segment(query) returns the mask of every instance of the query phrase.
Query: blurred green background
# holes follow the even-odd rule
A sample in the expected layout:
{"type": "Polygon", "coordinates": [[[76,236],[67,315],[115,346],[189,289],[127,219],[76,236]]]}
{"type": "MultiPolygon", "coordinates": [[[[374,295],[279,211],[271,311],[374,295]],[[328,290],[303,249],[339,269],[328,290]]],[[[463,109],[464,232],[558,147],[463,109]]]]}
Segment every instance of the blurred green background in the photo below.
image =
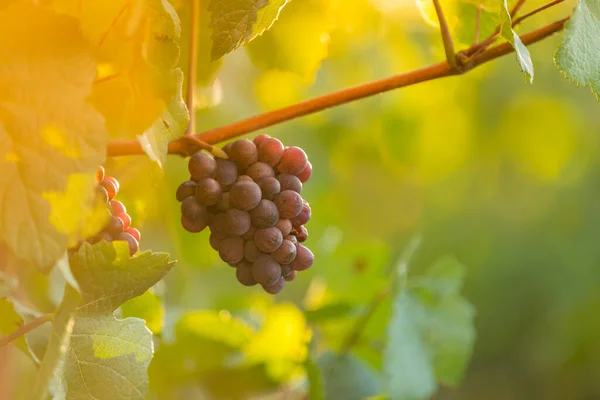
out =
{"type": "MultiPolygon", "coordinates": [[[[282,315],[273,317],[275,339],[291,329],[294,346],[307,342],[304,317],[290,303],[308,311],[331,303],[364,304],[387,283],[387,270],[412,238],[419,235],[423,242],[410,263],[410,274],[418,274],[443,255],[453,255],[468,268],[464,296],[476,306],[477,341],[465,378],[459,387],[441,389],[435,399],[600,399],[600,245],[600,212],[597,206],[600,193],[600,108],[592,94],[567,82],[553,66],[553,54],[561,39],[560,34],[530,47],[535,69],[535,82],[528,85],[512,54],[463,75],[415,85],[274,126],[259,132],[280,138],[285,144],[303,147],[313,165],[313,176],[302,192],[312,207],[308,244],[317,261],[274,299],[257,288],[244,288],[208,244],[208,233],[190,234],[181,229],[174,189],[187,178],[186,160],[172,156],[165,167],[164,178],[139,157],[110,160],[106,169],[121,181],[121,197],[142,229],[142,247],[171,253],[179,262],[156,292],[165,298],[164,338],[175,335],[175,324],[186,311],[212,311],[196,318],[251,316],[280,302],[282,315]]],[[[444,59],[438,31],[424,22],[413,1],[369,0],[292,0],[270,32],[225,58],[220,70],[199,86],[198,130],[205,130],[337,89],[421,67],[444,59]]],[[[381,349],[392,305],[388,298],[375,313],[354,353],[377,369],[381,367],[381,349]]],[[[320,348],[337,349],[355,318],[351,315],[314,324],[311,335],[320,348]]],[[[467,45],[472,22],[464,22],[475,10],[471,3],[446,3],[457,42],[467,45]]],[[[573,1],[525,22],[523,32],[560,18],[573,10],[573,1]]],[[[229,347],[206,346],[206,358],[227,357],[229,347]]],[[[294,378],[295,370],[273,355],[273,365],[294,378]]],[[[193,388],[178,389],[178,398],[200,398],[193,388]]],[[[184,364],[183,354],[160,355],[155,361],[170,356],[172,365],[184,364]]],[[[289,364],[304,358],[293,351],[284,357],[289,364]]],[[[525,13],[543,3],[526,2],[525,13]]],[[[227,377],[207,374],[218,383],[227,377]]],[[[190,343],[191,351],[202,344],[190,343]]]]}

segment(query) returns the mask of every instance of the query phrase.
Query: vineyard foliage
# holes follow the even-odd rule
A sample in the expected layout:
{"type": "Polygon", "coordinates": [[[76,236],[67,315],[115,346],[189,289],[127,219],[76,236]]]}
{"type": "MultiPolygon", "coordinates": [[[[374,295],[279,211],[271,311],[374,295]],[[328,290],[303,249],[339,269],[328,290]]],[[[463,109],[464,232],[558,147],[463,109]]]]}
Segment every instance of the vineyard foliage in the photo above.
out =
{"type": "MultiPolygon", "coordinates": [[[[0,344],[0,399],[307,399],[313,400],[416,399],[590,398],[600,396],[600,375],[598,236],[599,116],[600,78],[600,1],[440,0],[446,23],[441,23],[437,1],[337,0],[0,0],[0,344]],[[214,144],[221,148],[238,134],[214,140],[216,128],[350,86],[420,69],[447,59],[449,34],[458,56],[449,60],[457,77],[444,76],[296,119],[289,113],[268,130],[259,117],[247,123],[248,140],[264,133],[305,151],[311,163],[310,180],[276,200],[258,192],[256,201],[266,206],[295,200],[305,213],[311,213],[308,240],[285,253],[307,245],[313,255],[277,296],[237,283],[236,274],[211,247],[209,228],[193,234],[184,229],[176,193],[181,182],[192,182],[187,157],[214,144]],[[96,239],[112,218],[98,195],[98,167],[118,180],[118,199],[141,234],[134,243],[96,239]]],[[[267,166],[271,177],[286,171],[277,162],[267,166]]],[[[219,181],[216,188],[229,196],[231,185],[219,181]]]]}

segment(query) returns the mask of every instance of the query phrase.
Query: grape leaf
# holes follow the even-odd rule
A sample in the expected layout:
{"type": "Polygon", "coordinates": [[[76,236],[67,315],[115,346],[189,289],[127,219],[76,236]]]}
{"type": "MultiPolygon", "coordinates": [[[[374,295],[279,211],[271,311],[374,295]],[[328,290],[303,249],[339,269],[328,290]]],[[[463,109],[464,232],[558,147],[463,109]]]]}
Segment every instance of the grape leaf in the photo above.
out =
{"type": "Polygon", "coordinates": [[[83,35],[93,47],[93,52],[97,67],[97,76],[93,86],[91,101],[106,119],[106,125],[111,136],[123,138],[139,138],[152,159],[163,162],[166,155],[166,143],[184,133],[188,120],[188,114],[181,96],[182,73],[177,67],[179,56],[178,42],[181,34],[179,18],[169,2],[160,0],[117,0],[78,2],[67,0],[55,0],[52,4],[57,11],[67,14],[79,20],[83,35]]]}
{"type": "Polygon", "coordinates": [[[348,302],[336,302],[334,303],[328,304],[313,310],[306,310],[305,315],[308,322],[315,323],[333,320],[331,319],[350,317],[357,315],[360,311],[361,307],[355,304],[348,302]]]}
{"type": "Polygon", "coordinates": [[[379,377],[370,367],[358,359],[348,354],[341,355],[329,352],[327,352],[317,358],[317,364],[319,368],[324,386],[325,399],[330,400],[338,399],[351,400],[362,400],[366,397],[376,395],[380,393],[381,385],[379,377]]]}
{"type": "Polygon", "coordinates": [[[281,16],[279,23],[248,46],[248,52],[254,64],[263,69],[279,69],[293,72],[302,77],[305,82],[311,82],[322,61],[326,58],[328,51],[329,35],[337,25],[331,15],[330,4],[316,0],[306,0],[304,1],[292,1],[281,16]]]}
{"type": "Polygon", "coordinates": [[[145,293],[126,302],[121,307],[121,312],[123,317],[136,317],[145,320],[146,324],[153,334],[157,334],[161,332],[164,324],[164,309],[161,298],[152,292],[147,290],[145,293]]]}
{"type": "Polygon", "coordinates": [[[600,4],[596,1],[580,0],[570,20],[567,24],[563,42],[558,49],[555,56],[555,62],[558,69],[563,72],[568,79],[574,82],[579,86],[590,86],[592,91],[600,101],[600,4]]]}
{"type": "Polygon", "coordinates": [[[213,42],[211,55],[213,60],[217,59],[239,47],[242,44],[250,41],[270,28],[278,17],[280,12],[289,0],[241,0],[236,2],[218,1],[212,1],[209,7],[212,17],[210,26],[213,30],[212,36],[213,42]]]}
{"type": "Polygon", "coordinates": [[[388,341],[384,358],[384,370],[390,395],[395,399],[428,399],[437,389],[437,381],[449,385],[457,384],[462,377],[472,350],[475,334],[473,325],[474,311],[472,305],[459,295],[464,275],[464,267],[453,259],[447,258],[441,260],[432,267],[427,275],[409,280],[407,289],[400,290],[394,302],[393,314],[388,327],[388,341]]]}
{"type": "Polygon", "coordinates": [[[526,73],[530,83],[532,83],[534,78],[534,69],[530,54],[526,46],[522,42],[520,38],[512,28],[512,21],[509,10],[507,0],[503,0],[500,12],[501,34],[513,47],[515,51],[517,59],[522,71],[526,73]]]}
{"type": "MultiPolygon", "coordinates": [[[[0,237],[18,257],[34,263],[45,271],[64,254],[69,236],[50,221],[51,205],[44,197],[45,193],[64,192],[69,174],[79,172],[93,174],[104,159],[107,136],[102,117],[87,101],[96,71],[90,48],[81,35],[76,21],[56,14],[50,10],[27,3],[17,2],[0,11],[0,46],[3,50],[0,56],[0,159],[2,173],[0,181],[0,237]],[[29,23],[23,24],[25,18],[29,23]]],[[[78,225],[76,215],[63,220],[66,226],[78,225]]],[[[78,199],[66,198],[67,206],[82,207],[78,199]]]]}
{"type": "MultiPolygon", "coordinates": [[[[143,252],[130,259],[127,243],[120,241],[109,243],[103,241],[94,245],[84,243],[78,252],[71,256],[71,269],[81,291],[81,300],[73,312],[74,324],[70,344],[63,364],[56,371],[54,381],[58,398],[74,399],[81,398],[144,399],[148,386],[147,369],[153,354],[152,334],[141,319],[136,318],[116,319],[112,313],[126,301],[142,294],[159,281],[172,267],[168,254],[143,252]]],[[[69,287],[67,293],[76,292],[69,287]]]]}

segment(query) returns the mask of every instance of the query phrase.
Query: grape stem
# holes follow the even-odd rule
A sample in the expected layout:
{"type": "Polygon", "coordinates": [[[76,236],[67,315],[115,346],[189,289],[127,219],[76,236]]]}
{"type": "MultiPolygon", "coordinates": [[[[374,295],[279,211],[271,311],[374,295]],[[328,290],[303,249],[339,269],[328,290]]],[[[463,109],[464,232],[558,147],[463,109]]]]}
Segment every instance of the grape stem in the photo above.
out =
{"type": "MultiPolygon", "coordinates": [[[[503,43],[485,50],[473,57],[469,57],[469,49],[458,53],[458,57],[463,61],[459,69],[455,69],[446,61],[408,72],[340,90],[297,103],[293,105],[264,113],[242,120],[193,135],[193,137],[208,144],[214,144],[306,115],[392,90],[413,85],[418,83],[461,74],[473,69],[483,64],[513,52],[514,50],[510,43],[503,43]]],[[[521,35],[521,40],[526,46],[544,39],[563,29],[568,17],[521,35]]],[[[145,153],[138,141],[111,141],[107,147],[107,156],[141,155],[145,153]]],[[[171,142],[168,147],[169,154],[177,154],[182,155],[189,154],[189,146],[195,145],[183,137],[171,142]]],[[[481,41],[480,46],[485,43],[481,41]]]]}
{"type": "Polygon", "coordinates": [[[447,62],[453,69],[457,69],[458,65],[456,55],[454,48],[453,41],[441,6],[439,0],[432,0],[436,13],[439,24],[440,29],[447,62]]]}
{"type": "Polygon", "coordinates": [[[0,348],[3,347],[17,339],[36,328],[45,323],[53,320],[54,314],[45,314],[20,327],[18,330],[7,336],[0,338],[0,348]]]}

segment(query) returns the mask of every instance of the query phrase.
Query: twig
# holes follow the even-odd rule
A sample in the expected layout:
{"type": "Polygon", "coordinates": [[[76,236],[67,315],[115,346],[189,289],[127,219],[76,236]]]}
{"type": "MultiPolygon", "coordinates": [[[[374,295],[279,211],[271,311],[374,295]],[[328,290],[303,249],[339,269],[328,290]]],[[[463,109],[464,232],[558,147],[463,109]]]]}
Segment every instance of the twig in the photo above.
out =
{"type": "Polygon", "coordinates": [[[22,326],[16,331],[9,335],[0,338],[0,348],[10,343],[43,324],[52,320],[54,316],[53,314],[45,314],[41,316],[22,326]]]}
{"type": "Polygon", "coordinates": [[[190,38],[189,55],[187,77],[188,79],[187,84],[186,103],[189,114],[189,123],[185,135],[191,136],[195,130],[195,89],[196,81],[197,59],[198,46],[199,26],[199,0],[191,0],[190,31],[190,38]]]}
{"type": "Polygon", "coordinates": [[[561,3],[565,1],[566,0],[554,0],[528,13],[524,14],[524,15],[513,20],[512,25],[513,27],[519,24],[524,20],[532,16],[553,6],[561,3]]]}
{"type": "Polygon", "coordinates": [[[439,0],[432,0],[436,12],[437,18],[439,22],[441,34],[445,52],[447,63],[455,70],[458,66],[452,38],[441,6],[439,0]]]}
{"type": "MultiPolygon", "coordinates": [[[[286,107],[254,116],[234,123],[215,128],[193,136],[209,144],[215,144],[245,134],[280,123],[377,94],[427,81],[459,74],[446,62],[441,62],[420,69],[347,88],[320,96],[286,107]]],[[[505,43],[486,50],[476,56],[471,58],[470,62],[462,67],[462,72],[466,72],[480,65],[515,51],[510,44],[505,43]]],[[[526,46],[537,42],[563,29],[568,17],[520,36],[522,41],[526,46]]],[[[144,154],[142,147],[138,141],[114,141],[107,144],[107,156],[116,156],[144,154]]],[[[168,148],[169,154],[187,154],[187,144],[182,137],[170,143],[168,148]]]]}
{"type": "Polygon", "coordinates": [[[518,0],[511,11],[510,10],[510,15],[511,19],[515,17],[518,12],[522,7],[524,4],[526,0],[518,0]]]}

